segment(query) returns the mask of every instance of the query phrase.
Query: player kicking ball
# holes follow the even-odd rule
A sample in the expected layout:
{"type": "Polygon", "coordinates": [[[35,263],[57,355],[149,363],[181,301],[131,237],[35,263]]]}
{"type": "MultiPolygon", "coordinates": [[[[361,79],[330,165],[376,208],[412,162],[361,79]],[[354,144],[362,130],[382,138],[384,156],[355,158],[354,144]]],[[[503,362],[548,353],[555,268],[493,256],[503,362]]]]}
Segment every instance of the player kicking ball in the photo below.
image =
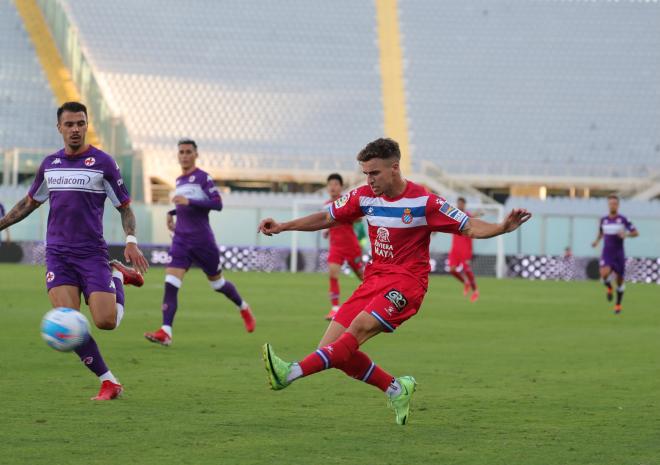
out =
{"type": "MultiPolygon", "coordinates": [[[[340,224],[336,226],[324,231],[324,237],[329,239],[328,267],[329,277],[329,295],[331,303],[331,311],[325,316],[326,320],[331,320],[336,314],[339,308],[340,289],[339,280],[342,266],[346,261],[361,282],[363,279],[363,270],[362,251],[356,234],[352,224],[340,224]]],[[[328,205],[340,198],[343,187],[343,179],[339,173],[333,173],[328,176],[327,181],[327,189],[330,199],[327,203],[328,205]]]]}
{"type": "Polygon", "coordinates": [[[428,287],[430,236],[432,232],[460,233],[473,238],[488,238],[513,231],[530,218],[532,214],[522,209],[514,209],[501,224],[491,224],[475,218],[470,218],[463,212],[451,206],[444,198],[431,194],[423,187],[403,178],[400,168],[400,153],[398,144],[390,139],[379,139],[366,145],[356,157],[368,183],[343,196],[331,205],[328,212],[321,212],[282,223],[270,218],[261,221],[259,231],[268,236],[286,231],[316,231],[344,223],[350,224],[366,214],[373,260],[366,268],[363,282],[343,305],[329,325],[316,350],[298,362],[290,363],[278,358],[270,344],[263,345],[263,357],[272,390],[282,390],[299,378],[312,375],[328,368],[339,368],[349,376],[376,387],[385,393],[400,425],[407,424],[411,400],[416,387],[416,380],[411,376],[394,377],[375,364],[359,347],[382,331],[391,332],[418,312],[428,287]]]}
{"type": "Polygon", "coordinates": [[[162,309],[162,327],[154,332],[148,332],[143,335],[149,341],[166,346],[171,345],[173,332],[172,328],[174,319],[178,306],[178,292],[182,285],[184,276],[194,262],[199,265],[207,276],[211,289],[222,294],[234,303],[239,311],[248,332],[253,332],[255,328],[255,320],[247,303],[243,300],[233,283],[225,279],[222,275],[219,250],[209,222],[209,213],[213,210],[218,211],[222,209],[221,197],[210,175],[196,166],[198,154],[196,141],[189,139],[183,139],[178,142],[178,160],[183,174],[177,178],[174,199],[175,209],[167,214],[167,226],[174,234],[169,254],[172,260],[166,269],[165,285],[162,309]]]}
{"type": "MultiPolygon", "coordinates": [[[[461,234],[454,234],[452,237],[452,242],[448,260],[449,270],[452,275],[464,285],[463,293],[466,297],[471,291],[470,302],[477,302],[479,295],[474,274],[471,268],[471,262],[473,250],[472,238],[461,234]]],[[[462,197],[457,198],[457,208],[462,211],[469,217],[477,217],[480,215],[474,215],[465,210],[466,204],[466,200],[462,197]]]]}
{"type": "Polygon", "coordinates": [[[600,261],[600,272],[601,280],[606,288],[606,297],[610,303],[613,299],[612,274],[614,274],[617,283],[614,313],[619,315],[623,309],[621,304],[625,288],[625,261],[624,240],[628,237],[635,237],[640,236],[634,225],[625,217],[618,213],[619,205],[619,197],[613,194],[608,196],[609,214],[600,219],[598,236],[592,244],[594,248],[598,246],[600,240],[604,238],[604,244],[600,261]]]}
{"type": "MultiPolygon", "coordinates": [[[[28,194],[0,222],[0,231],[22,220],[46,201],[50,201],[46,246],[46,283],[49,299],[53,307],[81,308],[80,293],[84,295],[95,325],[101,330],[112,330],[118,327],[124,314],[124,284],[143,285],[142,273],[146,272],[148,264],[139,248],[135,237],[136,219],[129,205],[130,199],[117,165],[111,156],[85,142],[88,123],[86,107],[79,102],[66,102],[57,111],[57,127],[64,140],[64,148],[44,159],[28,194]],[[126,237],[125,259],[136,267],[138,272],[116,261],[109,262],[107,245],[103,237],[103,212],[106,197],[119,210],[126,237]]],[[[94,339],[90,338],[75,350],[80,359],[101,381],[101,388],[94,400],[113,400],[122,393],[123,387],[108,368],[94,339]]]]}

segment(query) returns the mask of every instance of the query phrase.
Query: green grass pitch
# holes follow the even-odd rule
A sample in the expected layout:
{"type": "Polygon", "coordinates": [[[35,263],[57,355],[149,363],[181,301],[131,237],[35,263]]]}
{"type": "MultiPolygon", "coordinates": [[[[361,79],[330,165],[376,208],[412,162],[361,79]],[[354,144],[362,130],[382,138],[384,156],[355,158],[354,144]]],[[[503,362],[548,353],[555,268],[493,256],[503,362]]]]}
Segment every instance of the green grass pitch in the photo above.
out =
{"type": "MultiPolygon", "coordinates": [[[[281,393],[268,390],[260,355],[261,343],[269,341],[283,358],[298,359],[312,351],[326,326],[322,318],[328,309],[326,276],[310,274],[227,273],[254,308],[258,330],[248,335],[233,305],[221,295],[213,293],[199,270],[191,270],[181,290],[172,348],[147,343],[142,333],[159,327],[163,269],[151,269],[143,289],[127,288],[126,316],[120,328],[112,333],[93,330],[108,364],[126,388],[124,398],[98,404],[88,399],[97,392],[98,382],[72,354],[56,353],[39,338],[39,320],[49,308],[41,267],[0,265],[0,463],[135,464],[535,464],[660,464],[660,288],[653,285],[628,285],[622,315],[614,316],[601,285],[594,282],[539,282],[480,279],[482,298],[476,305],[467,302],[454,278],[434,277],[421,312],[392,335],[381,335],[363,346],[376,362],[395,375],[413,374],[419,382],[409,425],[398,427],[382,393],[333,369],[300,381],[281,393]]],[[[357,282],[353,278],[341,279],[344,299],[357,282]]]]}

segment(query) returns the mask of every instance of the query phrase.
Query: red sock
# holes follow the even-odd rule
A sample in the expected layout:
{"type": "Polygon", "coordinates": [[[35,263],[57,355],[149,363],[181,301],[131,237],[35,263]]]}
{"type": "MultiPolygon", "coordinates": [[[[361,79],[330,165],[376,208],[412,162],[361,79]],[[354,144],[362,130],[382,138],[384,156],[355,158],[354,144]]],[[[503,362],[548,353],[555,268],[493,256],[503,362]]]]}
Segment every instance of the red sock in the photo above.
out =
{"type": "Polygon", "coordinates": [[[383,370],[372,362],[368,355],[360,351],[356,351],[350,359],[340,366],[337,367],[353,378],[363,381],[380,389],[385,392],[393,381],[394,377],[383,370]]]}
{"type": "Polygon", "coordinates": [[[358,341],[352,334],[345,332],[334,342],[317,350],[298,362],[304,377],[328,368],[341,366],[352,357],[359,347],[358,341]]]}
{"type": "Polygon", "coordinates": [[[466,282],[465,281],[464,276],[463,278],[462,274],[455,270],[449,272],[451,274],[458,280],[462,283],[466,282]]]}
{"type": "Polygon", "coordinates": [[[338,279],[334,278],[330,278],[330,287],[329,294],[332,306],[338,306],[339,304],[340,290],[339,283],[338,279]]]}
{"type": "Polygon", "coordinates": [[[472,289],[476,291],[477,289],[474,273],[472,271],[469,265],[466,264],[464,267],[464,272],[467,277],[467,279],[472,289]]]}

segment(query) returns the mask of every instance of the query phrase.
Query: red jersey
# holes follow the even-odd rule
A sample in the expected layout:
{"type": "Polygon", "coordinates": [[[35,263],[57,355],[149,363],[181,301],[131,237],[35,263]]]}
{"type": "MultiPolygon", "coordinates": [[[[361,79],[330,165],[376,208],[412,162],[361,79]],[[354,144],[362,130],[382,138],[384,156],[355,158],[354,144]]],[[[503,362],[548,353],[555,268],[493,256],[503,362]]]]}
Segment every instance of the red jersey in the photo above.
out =
{"type": "MultiPolygon", "coordinates": [[[[452,237],[451,250],[450,254],[455,253],[463,257],[471,258],[473,249],[473,242],[472,238],[458,234],[454,234],[452,237]]],[[[468,217],[472,216],[467,210],[465,213],[468,217]]]]}
{"type": "Polygon", "coordinates": [[[457,233],[463,229],[468,220],[468,216],[448,203],[444,198],[430,193],[420,185],[407,181],[407,186],[403,194],[395,198],[375,195],[370,187],[366,185],[358,188],[336,200],[330,208],[330,213],[336,221],[350,224],[359,217],[366,216],[372,249],[372,262],[367,266],[365,277],[375,274],[387,274],[398,273],[407,275],[415,279],[426,289],[428,285],[428,275],[430,271],[429,256],[430,234],[435,231],[457,233]]]}
{"type": "MultiPolygon", "coordinates": [[[[336,249],[347,250],[361,250],[357,237],[353,228],[353,222],[349,223],[343,223],[328,229],[329,237],[329,246],[330,250],[336,249]]],[[[328,200],[325,205],[332,204],[333,200],[328,200]]]]}

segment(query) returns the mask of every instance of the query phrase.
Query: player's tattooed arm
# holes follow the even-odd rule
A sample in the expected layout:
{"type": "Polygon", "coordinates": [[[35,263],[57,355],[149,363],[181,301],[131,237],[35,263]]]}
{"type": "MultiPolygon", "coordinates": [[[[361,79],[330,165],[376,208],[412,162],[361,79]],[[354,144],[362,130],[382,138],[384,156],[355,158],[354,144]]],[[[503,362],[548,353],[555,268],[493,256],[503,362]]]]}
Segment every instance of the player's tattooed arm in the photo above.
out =
{"type": "MultiPolygon", "coordinates": [[[[140,273],[146,273],[149,266],[148,262],[139,248],[136,243],[131,242],[127,242],[124,253],[124,256],[127,262],[132,264],[140,273]]],[[[123,228],[127,236],[135,236],[136,230],[136,219],[130,205],[125,205],[118,208],[121,216],[123,228]]]]}
{"type": "Polygon", "coordinates": [[[489,238],[514,231],[531,218],[532,214],[524,209],[513,209],[505,219],[500,223],[491,223],[475,218],[470,218],[461,233],[465,236],[480,239],[489,238]]]}
{"type": "Polygon", "coordinates": [[[4,217],[0,218],[0,231],[14,224],[19,222],[25,218],[38,208],[41,204],[30,197],[26,196],[17,203],[4,217]]]}
{"type": "Polygon", "coordinates": [[[285,231],[316,231],[332,227],[338,224],[328,212],[318,212],[310,215],[292,220],[284,223],[280,223],[271,218],[267,218],[261,221],[257,231],[269,236],[285,231]]]}
{"type": "Polygon", "coordinates": [[[127,235],[136,235],[136,219],[130,205],[125,205],[118,208],[121,216],[122,224],[124,230],[127,235]]]}

